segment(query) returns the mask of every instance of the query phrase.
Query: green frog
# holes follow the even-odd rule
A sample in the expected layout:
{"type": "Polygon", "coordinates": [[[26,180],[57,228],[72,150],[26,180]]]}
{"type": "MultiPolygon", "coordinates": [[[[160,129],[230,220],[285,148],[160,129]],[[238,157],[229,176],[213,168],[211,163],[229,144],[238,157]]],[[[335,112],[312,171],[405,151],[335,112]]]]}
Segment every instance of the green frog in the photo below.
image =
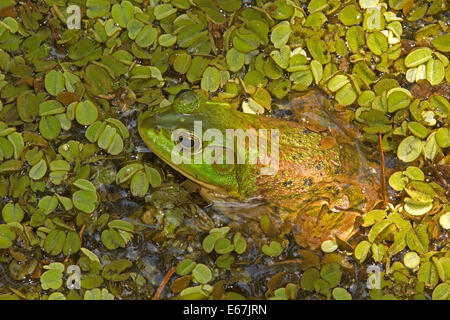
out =
{"type": "MultiPolygon", "coordinates": [[[[361,152],[358,141],[348,134],[348,128],[341,129],[336,123],[326,118],[318,106],[302,113],[297,111],[300,121],[287,121],[272,117],[241,112],[228,103],[209,101],[199,93],[188,90],[178,94],[172,105],[147,112],[140,116],[138,126],[140,135],[148,147],[162,160],[186,177],[200,186],[200,194],[215,207],[229,215],[240,219],[257,218],[264,214],[269,214],[280,228],[288,226],[298,244],[304,247],[317,248],[325,240],[338,238],[345,241],[357,231],[359,217],[375,206],[379,199],[375,165],[368,162],[361,152]]],[[[293,103],[298,106],[303,103],[293,103]]]]}

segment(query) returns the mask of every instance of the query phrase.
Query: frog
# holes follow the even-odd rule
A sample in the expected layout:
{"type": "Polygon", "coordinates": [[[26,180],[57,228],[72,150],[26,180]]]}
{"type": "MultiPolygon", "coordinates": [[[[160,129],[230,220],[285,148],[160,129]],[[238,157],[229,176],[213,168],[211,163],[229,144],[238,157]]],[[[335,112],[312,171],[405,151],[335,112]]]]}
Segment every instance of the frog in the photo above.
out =
{"type": "Polygon", "coordinates": [[[260,219],[264,215],[270,217],[277,229],[292,232],[296,243],[302,247],[316,249],[326,240],[346,241],[358,231],[362,216],[380,203],[377,163],[369,161],[361,149],[359,139],[349,134],[350,129],[331,121],[324,112],[314,112],[325,107],[313,105],[327,100],[308,97],[292,103],[297,106],[296,118],[288,120],[266,115],[241,112],[231,103],[209,99],[199,91],[183,90],[176,96],[171,104],[150,110],[140,115],[138,122],[138,131],[145,144],[159,158],[198,186],[199,193],[212,206],[245,224],[245,219],[260,219]],[[297,111],[303,106],[303,113],[297,111]]]}

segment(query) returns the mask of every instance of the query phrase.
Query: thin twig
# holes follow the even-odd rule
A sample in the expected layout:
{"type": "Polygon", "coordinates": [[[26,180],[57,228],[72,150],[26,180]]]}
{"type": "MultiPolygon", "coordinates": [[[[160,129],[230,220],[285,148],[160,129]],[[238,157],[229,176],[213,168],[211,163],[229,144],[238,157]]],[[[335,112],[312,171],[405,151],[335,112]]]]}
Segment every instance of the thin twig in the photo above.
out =
{"type": "Polygon", "coordinates": [[[86,227],[86,224],[83,224],[79,232],[80,241],[82,240],[82,236],[86,227]]]}
{"type": "Polygon", "coordinates": [[[381,131],[380,129],[378,133],[379,139],[379,147],[381,164],[380,177],[380,181],[382,198],[384,206],[385,207],[387,206],[388,202],[386,186],[385,168],[384,151],[383,153],[382,142],[382,138],[381,131]]]}
{"type": "MultiPolygon", "coordinates": [[[[61,39],[59,33],[57,29],[51,21],[49,21],[49,24],[50,28],[52,31],[55,42],[59,41],[61,39]]],[[[56,44],[57,46],[59,45],[57,44],[56,44]]]]}
{"type": "Polygon", "coordinates": [[[176,271],[176,267],[174,265],[166,274],[163,279],[156,292],[152,299],[153,300],[159,300],[159,297],[162,292],[162,291],[172,276],[175,272],[176,271]]]}

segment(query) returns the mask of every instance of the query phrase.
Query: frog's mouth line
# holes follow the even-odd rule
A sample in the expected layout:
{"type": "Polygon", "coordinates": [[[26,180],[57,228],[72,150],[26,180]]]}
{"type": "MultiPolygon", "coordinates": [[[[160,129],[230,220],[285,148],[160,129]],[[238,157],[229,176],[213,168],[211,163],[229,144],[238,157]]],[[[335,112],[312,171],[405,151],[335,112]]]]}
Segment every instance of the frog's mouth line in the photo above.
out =
{"type": "Polygon", "coordinates": [[[228,194],[229,192],[222,188],[211,184],[208,184],[198,179],[192,175],[182,170],[176,166],[170,163],[166,157],[161,153],[154,150],[158,150],[154,146],[150,141],[146,141],[149,145],[148,146],[153,153],[161,159],[172,168],[181,174],[185,177],[203,187],[209,190],[211,190],[221,194],[228,194]]]}

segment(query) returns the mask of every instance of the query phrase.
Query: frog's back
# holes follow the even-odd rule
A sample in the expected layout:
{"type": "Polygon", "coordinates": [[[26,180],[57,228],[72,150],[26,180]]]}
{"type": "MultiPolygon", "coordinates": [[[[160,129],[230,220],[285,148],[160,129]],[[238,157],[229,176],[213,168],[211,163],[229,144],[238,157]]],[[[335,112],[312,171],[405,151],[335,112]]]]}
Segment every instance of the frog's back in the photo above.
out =
{"type": "Polygon", "coordinates": [[[279,132],[279,166],[274,175],[259,175],[258,184],[266,196],[277,198],[287,198],[300,197],[304,194],[334,184],[342,184],[357,179],[360,172],[367,171],[364,167],[365,160],[356,143],[340,143],[332,136],[324,132],[320,133],[311,131],[298,123],[282,121],[270,118],[261,119],[263,125],[267,128],[277,128],[279,132]]]}

